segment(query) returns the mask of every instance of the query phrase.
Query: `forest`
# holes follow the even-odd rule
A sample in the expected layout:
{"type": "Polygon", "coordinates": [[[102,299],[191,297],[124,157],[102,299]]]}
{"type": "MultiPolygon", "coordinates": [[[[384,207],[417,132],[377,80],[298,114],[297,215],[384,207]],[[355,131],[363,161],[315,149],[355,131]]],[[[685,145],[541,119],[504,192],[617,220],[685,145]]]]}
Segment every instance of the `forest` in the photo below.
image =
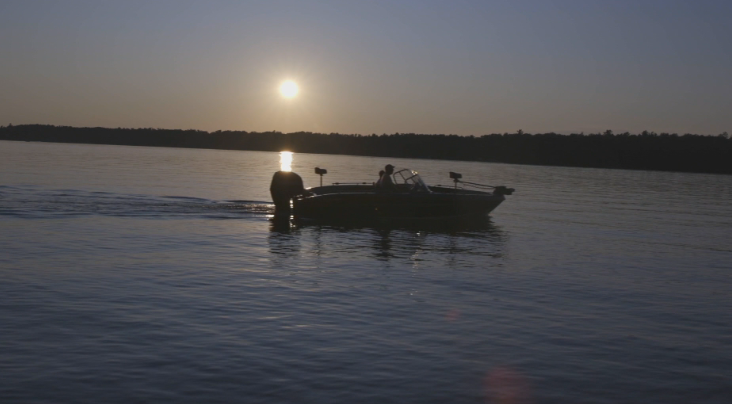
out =
{"type": "Polygon", "coordinates": [[[519,164],[607,168],[732,174],[732,140],[726,132],[715,136],[690,134],[643,132],[638,134],[605,132],[594,134],[525,133],[520,130],[515,133],[491,134],[472,136],[403,133],[362,135],[353,134],[298,132],[293,133],[269,132],[179,130],[147,128],[120,128],[76,127],[33,124],[0,126],[0,140],[145,146],[267,151],[289,150],[298,153],[308,153],[456,160],[519,164]]]}

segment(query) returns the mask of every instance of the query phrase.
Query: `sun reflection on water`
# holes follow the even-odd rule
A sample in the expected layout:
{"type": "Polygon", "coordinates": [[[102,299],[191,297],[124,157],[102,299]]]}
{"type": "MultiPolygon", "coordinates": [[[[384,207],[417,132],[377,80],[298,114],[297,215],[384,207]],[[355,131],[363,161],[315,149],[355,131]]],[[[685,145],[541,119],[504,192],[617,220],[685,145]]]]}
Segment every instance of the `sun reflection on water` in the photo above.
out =
{"type": "Polygon", "coordinates": [[[286,151],[282,151],[281,153],[280,151],[280,163],[281,167],[280,170],[283,171],[289,172],[293,169],[291,169],[291,165],[293,157],[293,152],[286,151]]]}

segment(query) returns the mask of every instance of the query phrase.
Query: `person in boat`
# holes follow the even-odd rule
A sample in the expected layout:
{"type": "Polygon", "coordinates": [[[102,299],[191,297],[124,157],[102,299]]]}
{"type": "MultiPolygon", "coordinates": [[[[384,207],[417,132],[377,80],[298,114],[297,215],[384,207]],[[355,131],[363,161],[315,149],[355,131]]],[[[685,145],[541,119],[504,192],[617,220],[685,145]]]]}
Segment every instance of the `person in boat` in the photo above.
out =
{"type": "Polygon", "coordinates": [[[381,179],[385,172],[384,170],[380,170],[378,176],[379,177],[375,184],[376,187],[380,187],[381,183],[381,179]]]}
{"type": "Polygon", "coordinates": [[[396,186],[392,179],[392,175],[394,172],[394,166],[388,163],[385,167],[384,173],[382,174],[378,183],[378,188],[382,190],[392,191],[396,190],[396,186]]]}
{"type": "Polygon", "coordinates": [[[275,216],[284,215],[290,216],[290,202],[292,198],[298,195],[307,193],[306,192],[302,178],[296,173],[289,171],[277,171],[274,175],[271,182],[270,191],[275,207],[275,216]]]}

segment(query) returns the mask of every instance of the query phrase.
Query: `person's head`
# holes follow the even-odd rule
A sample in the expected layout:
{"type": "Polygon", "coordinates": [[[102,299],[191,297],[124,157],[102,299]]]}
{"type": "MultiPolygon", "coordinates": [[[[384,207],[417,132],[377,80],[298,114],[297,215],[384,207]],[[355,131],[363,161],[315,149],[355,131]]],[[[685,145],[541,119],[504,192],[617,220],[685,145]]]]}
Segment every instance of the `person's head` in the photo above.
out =
{"type": "Polygon", "coordinates": [[[379,177],[383,176],[385,172],[384,170],[380,170],[379,173],[379,177]]]}
{"type": "Polygon", "coordinates": [[[385,173],[391,175],[394,171],[394,166],[390,164],[387,164],[385,167],[385,173]]]}

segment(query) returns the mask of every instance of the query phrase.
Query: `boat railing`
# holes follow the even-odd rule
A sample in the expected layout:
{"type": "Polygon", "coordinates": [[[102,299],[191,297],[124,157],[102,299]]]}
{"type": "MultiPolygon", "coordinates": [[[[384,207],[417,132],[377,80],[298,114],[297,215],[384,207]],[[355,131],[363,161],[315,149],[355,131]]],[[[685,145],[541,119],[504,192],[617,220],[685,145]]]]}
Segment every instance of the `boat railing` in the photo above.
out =
{"type": "MultiPolygon", "coordinates": [[[[455,189],[463,189],[470,188],[481,190],[492,190],[494,194],[506,195],[510,195],[516,190],[502,185],[498,186],[477,183],[465,181],[462,180],[462,174],[454,172],[450,172],[449,175],[452,180],[453,180],[455,189]],[[461,184],[459,188],[458,188],[458,184],[461,184]]],[[[441,184],[436,186],[442,186],[441,184]]]]}

